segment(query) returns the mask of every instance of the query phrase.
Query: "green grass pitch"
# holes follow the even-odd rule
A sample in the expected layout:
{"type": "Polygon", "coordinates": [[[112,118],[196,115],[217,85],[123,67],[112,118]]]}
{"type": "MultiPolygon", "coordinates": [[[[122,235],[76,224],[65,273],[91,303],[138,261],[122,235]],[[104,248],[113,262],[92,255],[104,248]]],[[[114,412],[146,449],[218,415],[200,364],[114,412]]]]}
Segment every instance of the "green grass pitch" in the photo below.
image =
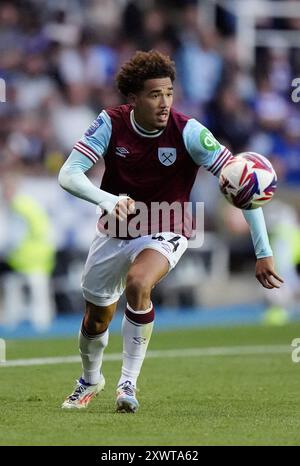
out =
{"type": "MultiPolygon", "coordinates": [[[[153,445],[166,446],[195,445],[300,445],[300,364],[293,363],[288,348],[294,338],[300,337],[300,323],[280,327],[244,327],[199,329],[154,333],[149,350],[162,350],[160,357],[146,359],[139,381],[139,393],[140,409],[135,415],[114,413],[115,387],[120,371],[121,361],[104,361],[104,372],[107,382],[105,391],[94,400],[86,410],[75,411],[62,411],[60,406],[64,398],[72,391],[75,379],[80,375],[80,363],[74,363],[17,367],[0,367],[1,445],[153,445]],[[229,347],[241,346],[286,345],[288,351],[252,354],[240,354],[164,357],[163,350],[184,348],[229,347]]],[[[42,357],[76,355],[77,344],[75,339],[7,341],[7,360],[42,357]]],[[[121,353],[121,336],[111,335],[108,353],[121,353]]]]}

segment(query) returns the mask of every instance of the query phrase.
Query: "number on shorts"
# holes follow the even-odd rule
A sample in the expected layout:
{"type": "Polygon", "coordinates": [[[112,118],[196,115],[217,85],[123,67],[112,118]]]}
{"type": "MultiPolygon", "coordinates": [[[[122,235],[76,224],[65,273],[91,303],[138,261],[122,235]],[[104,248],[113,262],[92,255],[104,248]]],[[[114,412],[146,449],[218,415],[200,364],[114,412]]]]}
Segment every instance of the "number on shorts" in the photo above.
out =
{"type": "MultiPolygon", "coordinates": [[[[176,252],[178,248],[179,244],[180,236],[175,236],[171,239],[167,241],[173,245],[173,252],[176,252]]],[[[166,239],[161,235],[157,235],[159,236],[154,235],[153,234],[152,239],[155,239],[159,241],[163,241],[166,239]]]]}
{"type": "Polygon", "coordinates": [[[170,242],[173,246],[173,252],[176,252],[179,245],[179,241],[181,237],[180,236],[176,236],[171,239],[167,241],[170,242]]]}
{"type": "Polygon", "coordinates": [[[166,239],[161,235],[157,235],[159,236],[154,235],[153,234],[152,239],[155,239],[159,241],[163,241],[166,239]]]}

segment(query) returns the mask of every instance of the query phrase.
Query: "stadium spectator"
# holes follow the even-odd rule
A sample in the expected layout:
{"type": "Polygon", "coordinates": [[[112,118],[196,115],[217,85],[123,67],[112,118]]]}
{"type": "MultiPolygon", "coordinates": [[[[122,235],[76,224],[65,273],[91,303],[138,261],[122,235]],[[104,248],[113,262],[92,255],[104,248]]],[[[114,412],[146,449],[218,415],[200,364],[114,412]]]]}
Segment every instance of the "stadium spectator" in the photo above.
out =
{"type": "Polygon", "coordinates": [[[299,116],[291,116],[285,121],[282,133],[274,140],[273,145],[269,154],[275,167],[280,175],[281,182],[287,185],[294,186],[295,188],[300,187],[300,162],[299,158],[300,150],[300,120],[299,116]]]}

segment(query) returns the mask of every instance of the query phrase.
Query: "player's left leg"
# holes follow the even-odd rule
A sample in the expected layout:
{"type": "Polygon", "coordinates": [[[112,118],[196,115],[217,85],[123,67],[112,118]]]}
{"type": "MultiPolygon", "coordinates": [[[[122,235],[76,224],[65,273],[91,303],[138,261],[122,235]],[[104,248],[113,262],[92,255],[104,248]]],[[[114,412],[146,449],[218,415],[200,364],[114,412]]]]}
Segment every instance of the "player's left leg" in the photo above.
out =
{"type": "Polygon", "coordinates": [[[135,395],[136,389],[136,382],[140,372],[145,356],[148,344],[150,340],[152,332],[154,319],[154,309],[151,300],[151,291],[155,284],[169,271],[169,264],[167,258],[158,251],[151,249],[144,249],[136,258],[129,269],[126,284],[126,290],[127,304],[122,324],[123,344],[123,363],[121,376],[118,383],[117,394],[117,411],[135,412],[138,408],[138,402],[135,395]]]}
{"type": "Polygon", "coordinates": [[[123,360],[122,371],[117,390],[117,411],[135,412],[139,406],[136,397],[136,384],[144,359],[153,328],[154,310],[151,300],[151,290],[171,269],[175,267],[187,247],[187,239],[182,235],[170,232],[164,232],[154,235],[143,236],[129,242],[127,252],[131,262],[127,275],[126,290],[127,304],[122,326],[123,338],[123,360]]]}

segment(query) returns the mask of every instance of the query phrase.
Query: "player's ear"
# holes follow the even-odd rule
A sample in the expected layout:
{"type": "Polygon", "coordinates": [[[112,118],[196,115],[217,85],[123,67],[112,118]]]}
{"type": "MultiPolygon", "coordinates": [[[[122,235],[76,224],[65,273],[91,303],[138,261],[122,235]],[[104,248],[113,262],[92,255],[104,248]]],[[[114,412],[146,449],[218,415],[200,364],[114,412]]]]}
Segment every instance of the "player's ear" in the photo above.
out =
{"type": "Polygon", "coordinates": [[[136,106],[136,102],[137,98],[136,94],[130,93],[128,95],[128,102],[134,107],[136,106]]]}

